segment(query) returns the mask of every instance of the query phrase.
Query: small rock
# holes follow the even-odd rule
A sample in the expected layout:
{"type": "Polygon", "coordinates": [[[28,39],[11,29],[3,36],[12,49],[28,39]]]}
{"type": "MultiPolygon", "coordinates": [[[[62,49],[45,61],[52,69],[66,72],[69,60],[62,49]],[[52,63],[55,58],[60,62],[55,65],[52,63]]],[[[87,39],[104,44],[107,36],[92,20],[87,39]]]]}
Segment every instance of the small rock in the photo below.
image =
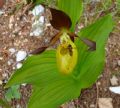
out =
{"type": "Polygon", "coordinates": [[[114,93],[119,94],[120,94],[120,86],[116,86],[118,87],[109,87],[109,90],[114,93]]]}
{"type": "Polygon", "coordinates": [[[118,22],[120,25],[120,20],[118,22]]]}
{"type": "Polygon", "coordinates": [[[18,51],[18,53],[16,55],[16,61],[18,62],[24,60],[26,58],[27,54],[25,51],[18,51]]]}
{"type": "Polygon", "coordinates": [[[4,84],[3,83],[0,79],[0,85],[4,84]]]}
{"type": "Polygon", "coordinates": [[[8,65],[12,65],[10,64],[14,63],[13,59],[9,59],[11,60],[8,60],[7,64],[8,62],[8,65]]]}
{"type": "Polygon", "coordinates": [[[20,85],[25,86],[28,84],[24,83],[20,85]]]}
{"type": "Polygon", "coordinates": [[[31,36],[35,35],[33,36],[39,36],[43,33],[43,29],[38,27],[38,29],[37,27],[34,31],[30,33],[30,37],[31,36]]]}
{"type": "Polygon", "coordinates": [[[84,104],[87,104],[86,100],[85,102],[84,100],[84,104]]]}
{"type": "Polygon", "coordinates": [[[32,33],[31,31],[30,36],[33,36],[33,32],[32,33]]]}
{"type": "Polygon", "coordinates": [[[106,93],[108,89],[106,88],[104,88],[104,90],[106,93]]]}
{"type": "Polygon", "coordinates": [[[0,60],[3,60],[3,57],[0,57],[0,60]]]}
{"type": "Polygon", "coordinates": [[[20,108],[22,107],[18,104],[17,103],[16,108],[20,108]]]}
{"type": "Polygon", "coordinates": [[[22,63],[17,63],[16,68],[19,69],[22,67],[22,63]]]}
{"type": "Polygon", "coordinates": [[[100,86],[101,84],[101,82],[97,82],[97,85],[100,86]]]}
{"type": "Polygon", "coordinates": [[[17,68],[13,67],[11,68],[14,70],[17,68]]]}
{"type": "Polygon", "coordinates": [[[46,17],[42,16],[39,18],[39,22],[42,24],[44,24],[45,18],[46,17]]]}
{"type": "Polygon", "coordinates": [[[19,17],[16,18],[18,22],[20,19],[19,17]]]}
{"type": "Polygon", "coordinates": [[[22,34],[22,32],[20,30],[18,34],[20,37],[22,34]]]}
{"type": "Polygon", "coordinates": [[[118,85],[118,80],[116,76],[114,75],[110,80],[112,86],[118,85]]]}
{"type": "Polygon", "coordinates": [[[113,108],[112,99],[113,98],[99,98],[98,101],[99,108],[113,108]]]}
{"type": "Polygon", "coordinates": [[[9,61],[6,63],[10,66],[12,64],[11,61],[9,61]]]}
{"type": "Polygon", "coordinates": [[[9,28],[12,29],[14,20],[14,16],[12,15],[9,20],[9,28]]]}
{"type": "Polygon", "coordinates": [[[45,26],[48,27],[52,25],[50,23],[46,23],[45,26]]]}
{"type": "Polygon", "coordinates": [[[95,106],[96,105],[92,104],[91,103],[90,108],[95,108],[95,106]]]}
{"type": "Polygon", "coordinates": [[[67,103],[61,106],[64,108],[75,108],[75,106],[73,102],[68,102],[70,103],[67,103]]]}
{"type": "Polygon", "coordinates": [[[8,74],[6,73],[4,73],[2,74],[3,78],[4,79],[8,77],[8,74]]]}
{"type": "Polygon", "coordinates": [[[17,51],[13,48],[11,48],[8,50],[12,53],[10,54],[13,54],[17,51]]]}
{"type": "Polygon", "coordinates": [[[9,29],[12,29],[13,25],[11,22],[9,25],[9,29]]]}
{"type": "Polygon", "coordinates": [[[5,12],[1,10],[0,11],[0,16],[4,14],[5,12]]]}
{"type": "Polygon", "coordinates": [[[35,16],[37,16],[44,12],[44,7],[42,5],[39,5],[35,6],[36,7],[32,10],[32,14],[35,16]]]}
{"type": "Polygon", "coordinates": [[[44,7],[41,5],[36,6],[33,10],[32,13],[34,16],[32,18],[33,23],[32,24],[32,28],[30,34],[30,36],[38,36],[42,35],[43,31],[44,27],[45,29],[45,23],[44,25],[45,21],[45,17],[41,14],[44,12],[44,7]]]}
{"type": "Polygon", "coordinates": [[[118,66],[120,66],[120,60],[118,60],[118,66]]]}

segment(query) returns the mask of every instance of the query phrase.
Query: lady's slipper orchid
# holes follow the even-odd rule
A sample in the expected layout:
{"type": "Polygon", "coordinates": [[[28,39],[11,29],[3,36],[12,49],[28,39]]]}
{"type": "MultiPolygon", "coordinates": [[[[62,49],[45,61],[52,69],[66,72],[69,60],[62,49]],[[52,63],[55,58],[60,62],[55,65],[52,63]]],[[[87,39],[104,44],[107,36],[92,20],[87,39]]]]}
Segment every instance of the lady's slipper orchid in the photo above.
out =
{"type": "Polygon", "coordinates": [[[68,33],[63,33],[63,34],[60,38],[60,45],[58,46],[56,54],[58,67],[60,71],[61,72],[65,74],[67,74],[71,73],[75,66],[77,62],[77,60],[78,54],[77,49],[75,45],[71,40],[69,36],[69,35],[66,34],[68,33]]]}
{"type": "MultiPolygon", "coordinates": [[[[51,12],[52,16],[52,20],[50,22],[53,27],[58,30],[59,30],[59,33],[54,36],[51,40],[49,45],[47,46],[46,46],[39,48],[31,53],[32,54],[37,54],[41,53],[46,50],[49,46],[53,46],[56,42],[58,40],[60,40],[60,43],[57,48],[56,53],[57,64],[60,72],[64,74],[70,74],[72,72],[76,65],[78,57],[78,54],[76,44],[75,46],[74,41],[75,37],[78,37],[75,33],[73,33],[69,30],[71,26],[72,25],[71,20],[68,15],[63,12],[62,11],[51,8],[49,8],[51,12]]],[[[83,38],[85,39],[79,37],[80,40],[86,44],[86,45],[90,47],[89,50],[95,50],[96,46],[96,43],[95,42],[88,39],[83,38]]]]}

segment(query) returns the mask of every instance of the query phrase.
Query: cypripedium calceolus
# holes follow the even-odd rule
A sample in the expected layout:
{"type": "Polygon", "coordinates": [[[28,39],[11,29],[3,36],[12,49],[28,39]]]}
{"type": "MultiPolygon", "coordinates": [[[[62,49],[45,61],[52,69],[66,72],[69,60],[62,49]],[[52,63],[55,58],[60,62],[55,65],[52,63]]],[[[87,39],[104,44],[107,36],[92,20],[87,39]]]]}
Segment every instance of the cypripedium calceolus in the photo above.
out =
{"type": "Polygon", "coordinates": [[[75,38],[78,38],[88,46],[90,47],[89,50],[95,50],[96,48],[96,44],[95,42],[88,39],[83,38],[85,39],[78,37],[74,32],[73,34],[70,30],[71,24],[72,26],[71,20],[68,15],[63,12],[62,11],[51,8],[49,8],[51,12],[52,18],[52,20],[50,20],[51,25],[56,29],[59,30],[59,33],[54,36],[51,40],[49,44],[49,45],[39,48],[38,49],[33,51],[32,54],[37,54],[41,53],[47,48],[50,46],[53,46],[58,40],[60,41],[56,51],[56,56],[58,68],[60,72],[67,75],[71,73],[72,73],[72,72],[76,65],[77,64],[78,54],[77,48],[75,44],[74,43],[75,38]]]}
{"type": "Polygon", "coordinates": [[[76,46],[70,38],[68,34],[65,32],[65,34],[64,32],[60,38],[60,43],[57,48],[56,54],[58,67],[61,73],[62,72],[64,74],[68,74],[72,72],[77,62],[78,54],[76,46]]]}

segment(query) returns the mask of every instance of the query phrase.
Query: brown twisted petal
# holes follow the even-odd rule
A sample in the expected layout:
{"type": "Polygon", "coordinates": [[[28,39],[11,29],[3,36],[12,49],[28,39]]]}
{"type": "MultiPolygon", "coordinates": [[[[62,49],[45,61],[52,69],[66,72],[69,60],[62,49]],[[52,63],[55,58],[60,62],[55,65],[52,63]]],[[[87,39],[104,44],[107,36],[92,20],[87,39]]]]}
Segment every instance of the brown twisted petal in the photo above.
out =
{"type": "Polygon", "coordinates": [[[43,52],[47,49],[47,46],[43,46],[45,47],[41,47],[31,52],[30,54],[34,54],[35,55],[39,54],[43,52]]]}
{"type": "Polygon", "coordinates": [[[89,39],[80,37],[78,36],[74,33],[68,33],[68,34],[73,42],[74,42],[74,38],[77,37],[89,47],[89,49],[87,50],[91,51],[95,51],[96,49],[96,42],[93,41],[89,39]]]}
{"type": "Polygon", "coordinates": [[[64,33],[60,32],[58,33],[54,36],[53,37],[50,41],[49,46],[51,46],[55,44],[60,38],[60,36],[64,33]]]}
{"type": "Polygon", "coordinates": [[[95,51],[96,49],[96,42],[93,41],[89,39],[85,38],[80,38],[80,40],[81,40],[89,47],[88,50],[89,51],[95,51]]]}

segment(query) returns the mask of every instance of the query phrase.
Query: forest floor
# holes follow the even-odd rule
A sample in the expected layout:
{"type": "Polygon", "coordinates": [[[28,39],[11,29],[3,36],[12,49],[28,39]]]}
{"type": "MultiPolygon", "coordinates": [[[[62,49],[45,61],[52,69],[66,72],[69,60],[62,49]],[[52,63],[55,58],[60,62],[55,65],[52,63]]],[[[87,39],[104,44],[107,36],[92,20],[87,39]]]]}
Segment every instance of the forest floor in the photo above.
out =
{"type": "MultiPolygon", "coordinates": [[[[8,0],[10,1],[5,3],[2,9],[4,12],[0,17],[0,84],[0,98],[4,98],[6,90],[3,88],[3,84],[1,83],[6,83],[6,82],[9,78],[16,68],[17,63],[15,59],[16,58],[16,54],[19,50],[23,50],[27,52],[28,53],[33,50],[41,46],[48,44],[48,43],[51,38],[57,32],[50,26],[49,26],[42,32],[44,32],[40,37],[30,36],[31,27],[32,23],[31,16],[28,11],[28,14],[23,14],[23,12],[26,8],[26,6],[24,6],[19,10],[13,14],[14,8],[16,3],[15,0],[8,0]],[[11,54],[10,49],[14,49],[15,50],[14,54],[11,54]]],[[[110,91],[109,88],[111,86],[120,86],[120,19],[116,17],[114,19],[116,22],[116,26],[115,26],[113,31],[110,35],[108,41],[106,45],[106,61],[104,70],[102,74],[98,80],[92,87],[82,91],[81,96],[77,99],[63,105],[62,108],[99,108],[101,103],[104,107],[107,102],[108,106],[102,108],[120,108],[120,94],[116,94],[110,91]]],[[[20,99],[13,99],[10,103],[12,108],[25,108],[26,105],[28,101],[29,95],[30,97],[31,86],[29,85],[21,85],[20,90],[20,91],[22,95],[20,99]]],[[[93,4],[89,4],[89,9],[85,7],[86,14],[86,18],[88,23],[86,24],[85,16],[82,17],[83,19],[82,23],[79,24],[84,26],[89,24],[93,22],[97,19],[99,13],[96,15],[92,14],[95,10],[97,5],[93,7],[93,4]],[[90,7],[92,7],[91,11],[90,7]]],[[[42,14],[46,17],[46,14],[42,14]]]]}

